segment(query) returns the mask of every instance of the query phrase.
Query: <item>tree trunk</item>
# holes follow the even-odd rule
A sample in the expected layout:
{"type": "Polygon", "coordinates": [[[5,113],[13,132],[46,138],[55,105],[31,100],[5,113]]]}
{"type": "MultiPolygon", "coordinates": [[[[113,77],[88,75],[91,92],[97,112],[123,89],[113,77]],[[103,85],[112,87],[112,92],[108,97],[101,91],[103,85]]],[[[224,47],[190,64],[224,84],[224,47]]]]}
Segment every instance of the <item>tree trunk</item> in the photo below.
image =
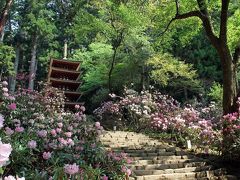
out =
{"type": "Polygon", "coordinates": [[[4,30],[4,28],[7,18],[10,8],[13,2],[13,0],[7,0],[4,8],[2,12],[1,11],[0,20],[0,37],[2,37],[2,34],[4,30]]]}
{"type": "Polygon", "coordinates": [[[237,82],[236,84],[237,78],[237,73],[235,65],[234,65],[232,57],[230,52],[228,48],[225,47],[218,50],[221,61],[222,66],[223,78],[223,113],[226,114],[231,113],[236,110],[234,108],[236,103],[237,89],[237,82]]]}
{"type": "Polygon", "coordinates": [[[29,80],[28,89],[33,90],[34,88],[34,80],[36,75],[35,72],[36,66],[35,68],[36,64],[36,60],[37,44],[37,36],[35,35],[34,34],[33,39],[31,54],[31,60],[29,74],[29,80]]]}
{"type": "Polygon", "coordinates": [[[112,81],[111,77],[112,79],[112,74],[114,67],[114,66],[116,59],[117,48],[118,50],[117,46],[115,49],[114,47],[114,52],[112,57],[112,61],[110,69],[108,76],[108,88],[111,93],[112,91],[112,81]]]}
{"type": "Polygon", "coordinates": [[[18,72],[18,68],[20,56],[20,46],[19,42],[16,46],[16,55],[14,65],[14,73],[15,73],[14,75],[10,77],[10,92],[13,92],[11,93],[15,92],[16,82],[16,76],[18,72]]]}

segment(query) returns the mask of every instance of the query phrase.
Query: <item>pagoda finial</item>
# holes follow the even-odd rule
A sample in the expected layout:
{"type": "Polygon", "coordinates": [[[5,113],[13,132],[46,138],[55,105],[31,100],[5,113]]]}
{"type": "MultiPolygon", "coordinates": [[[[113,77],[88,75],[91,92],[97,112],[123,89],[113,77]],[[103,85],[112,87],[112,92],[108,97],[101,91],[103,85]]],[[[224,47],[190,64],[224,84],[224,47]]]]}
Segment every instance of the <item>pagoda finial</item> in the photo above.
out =
{"type": "Polygon", "coordinates": [[[65,38],[64,43],[64,55],[63,59],[67,59],[67,48],[68,50],[67,40],[65,38]]]}

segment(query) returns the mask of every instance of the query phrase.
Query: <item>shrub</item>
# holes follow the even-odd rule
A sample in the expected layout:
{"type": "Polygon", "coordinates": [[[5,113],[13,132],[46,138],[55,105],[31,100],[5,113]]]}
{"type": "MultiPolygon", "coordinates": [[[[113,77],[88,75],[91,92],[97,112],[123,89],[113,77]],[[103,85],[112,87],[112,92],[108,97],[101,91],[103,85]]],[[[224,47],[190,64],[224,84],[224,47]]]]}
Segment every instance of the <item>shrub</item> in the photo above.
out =
{"type": "Polygon", "coordinates": [[[118,119],[123,125],[127,125],[138,131],[142,129],[145,130],[150,130],[158,133],[165,132],[171,134],[173,138],[179,141],[185,141],[186,138],[191,139],[192,142],[200,147],[209,146],[213,148],[219,148],[221,140],[221,133],[218,129],[219,127],[219,119],[211,115],[218,115],[214,113],[216,109],[212,103],[209,107],[198,106],[196,109],[189,105],[184,107],[180,107],[180,104],[170,96],[164,95],[156,91],[143,91],[139,93],[130,89],[126,89],[123,98],[115,95],[111,95],[115,101],[109,101],[102,104],[103,105],[93,112],[105,122],[108,117],[110,122],[114,123],[118,119]]]}
{"type": "Polygon", "coordinates": [[[82,106],[76,106],[76,113],[68,112],[64,111],[63,107],[64,95],[48,85],[44,85],[43,89],[39,92],[21,89],[14,95],[8,95],[7,82],[0,83],[0,97],[1,101],[0,106],[0,123],[4,117],[4,123],[0,124],[2,128],[0,131],[1,138],[3,142],[11,144],[12,148],[12,152],[10,158],[10,164],[6,166],[3,172],[3,177],[7,177],[10,173],[29,179],[98,179],[102,177],[107,177],[117,179],[123,179],[128,173],[121,170],[124,167],[127,160],[126,156],[119,159],[111,159],[98,140],[98,136],[104,131],[99,122],[94,122],[87,120],[87,116],[84,114],[85,108],[82,106]]]}

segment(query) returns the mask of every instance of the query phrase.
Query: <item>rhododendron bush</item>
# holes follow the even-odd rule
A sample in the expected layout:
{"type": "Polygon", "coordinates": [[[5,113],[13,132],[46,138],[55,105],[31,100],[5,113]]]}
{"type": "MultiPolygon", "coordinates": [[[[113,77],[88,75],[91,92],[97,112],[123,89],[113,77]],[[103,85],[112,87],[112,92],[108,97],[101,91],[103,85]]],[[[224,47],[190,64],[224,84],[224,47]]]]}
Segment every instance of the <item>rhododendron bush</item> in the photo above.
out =
{"type": "Polygon", "coordinates": [[[6,179],[12,175],[29,179],[102,179],[111,179],[124,178],[129,172],[121,170],[129,159],[125,156],[120,156],[116,159],[117,155],[112,156],[112,152],[107,153],[98,141],[98,136],[103,132],[103,128],[98,121],[96,123],[89,121],[84,113],[85,109],[83,106],[75,106],[76,111],[75,113],[63,111],[64,99],[64,95],[48,85],[44,85],[41,92],[32,91],[20,89],[13,95],[8,92],[7,83],[5,81],[0,84],[0,129],[1,141],[5,143],[0,144],[0,165],[6,165],[2,170],[2,176],[6,179]]]}
{"type": "MultiPolygon", "coordinates": [[[[224,148],[223,150],[226,157],[233,159],[240,159],[240,107],[237,112],[225,115],[222,120],[223,132],[224,136],[223,147],[224,148]]],[[[240,97],[238,100],[238,104],[240,104],[240,97]]]]}
{"type": "Polygon", "coordinates": [[[122,124],[129,127],[130,126],[136,130],[144,130],[149,129],[155,132],[165,132],[173,135],[174,138],[181,141],[187,138],[191,140],[196,146],[202,147],[211,146],[215,148],[220,146],[221,139],[222,135],[220,129],[220,123],[219,125],[220,116],[217,116],[214,104],[212,104],[208,107],[197,106],[193,108],[193,107],[189,105],[181,107],[180,103],[173,99],[172,97],[165,95],[153,90],[149,91],[143,91],[139,93],[131,89],[126,89],[123,97],[120,97],[113,94],[110,94],[113,100],[102,104],[103,105],[93,112],[104,122],[108,118],[113,119],[121,119],[122,124]]]}

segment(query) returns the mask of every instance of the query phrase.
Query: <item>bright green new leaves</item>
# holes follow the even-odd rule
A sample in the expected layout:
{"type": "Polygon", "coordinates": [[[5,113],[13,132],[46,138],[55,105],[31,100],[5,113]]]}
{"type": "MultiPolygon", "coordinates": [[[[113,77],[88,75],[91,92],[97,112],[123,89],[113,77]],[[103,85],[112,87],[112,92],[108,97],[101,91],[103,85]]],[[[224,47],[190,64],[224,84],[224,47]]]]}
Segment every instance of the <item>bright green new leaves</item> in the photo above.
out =
{"type": "Polygon", "coordinates": [[[1,44],[0,45],[0,70],[1,72],[0,77],[3,74],[8,75],[13,73],[13,65],[12,60],[15,56],[15,54],[14,49],[10,46],[5,45],[1,44]]]}
{"type": "Polygon", "coordinates": [[[90,92],[100,87],[105,86],[106,86],[107,82],[108,69],[110,65],[110,59],[112,56],[113,51],[112,50],[112,46],[102,43],[94,43],[90,44],[89,49],[88,51],[80,50],[76,51],[73,57],[74,59],[78,59],[82,62],[81,66],[84,73],[83,76],[84,83],[82,87],[81,88],[83,92],[90,92]]]}
{"type": "Polygon", "coordinates": [[[156,55],[149,59],[147,63],[152,69],[151,71],[151,75],[152,79],[163,86],[166,86],[173,81],[179,79],[193,80],[194,79],[197,77],[196,71],[192,69],[192,65],[184,63],[184,62],[179,60],[175,58],[169,54],[156,54],[156,55]]]}
{"type": "Polygon", "coordinates": [[[237,9],[231,17],[229,18],[228,23],[228,43],[231,50],[232,50],[233,52],[237,45],[240,45],[240,9],[237,9]]]}

